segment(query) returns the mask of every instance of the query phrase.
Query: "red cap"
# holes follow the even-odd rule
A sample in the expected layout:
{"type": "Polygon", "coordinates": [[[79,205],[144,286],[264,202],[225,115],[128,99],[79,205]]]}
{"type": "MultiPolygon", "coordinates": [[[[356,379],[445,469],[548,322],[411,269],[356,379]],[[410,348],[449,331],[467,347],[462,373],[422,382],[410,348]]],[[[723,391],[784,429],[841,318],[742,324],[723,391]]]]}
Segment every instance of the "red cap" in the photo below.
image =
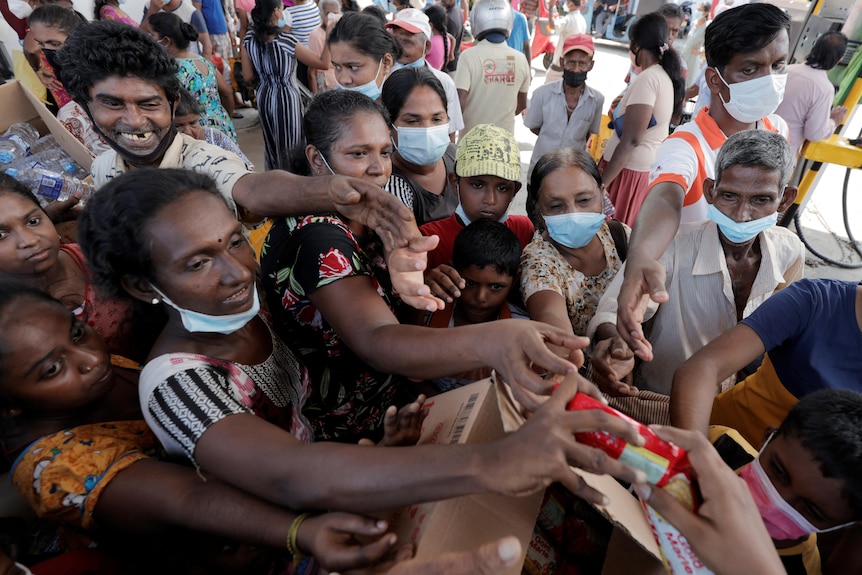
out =
{"type": "Polygon", "coordinates": [[[590,35],[584,34],[572,34],[564,41],[562,54],[564,55],[573,50],[581,50],[592,56],[595,52],[593,39],[590,35]]]}

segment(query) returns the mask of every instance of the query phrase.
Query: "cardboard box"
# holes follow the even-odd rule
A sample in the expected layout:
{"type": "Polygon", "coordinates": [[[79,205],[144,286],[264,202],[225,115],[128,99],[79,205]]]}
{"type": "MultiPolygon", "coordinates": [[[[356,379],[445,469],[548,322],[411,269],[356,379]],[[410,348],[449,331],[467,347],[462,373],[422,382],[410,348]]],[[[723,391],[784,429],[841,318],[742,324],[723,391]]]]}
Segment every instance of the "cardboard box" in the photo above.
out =
{"type": "MultiPolygon", "coordinates": [[[[525,553],[529,545],[542,497],[542,492],[526,497],[507,497],[487,494],[466,496],[442,501],[411,506],[396,510],[388,518],[400,541],[412,541],[417,545],[416,556],[420,558],[430,558],[449,551],[469,550],[504,536],[513,535],[518,538],[525,553]]],[[[449,444],[489,442],[502,437],[505,433],[493,381],[486,379],[431,398],[428,402],[429,413],[423,425],[420,444],[449,444]]],[[[518,575],[521,571],[521,560],[517,568],[503,575],[518,575]]]]}
{"type": "MultiPolygon", "coordinates": [[[[607,496],[610,501],[609,506],[593,506],[614,525],[614,529],[602,573],[606,575],[666,575],[659,548],[643,510],[637,498],[612,477],[607,475],[597,475],[572,467],[573,471],[584,479],[586,483],[607,496]]],[[[503,382],[497,382],[495,387],[506,431],[511,431],[521,426],[524,421],[520,407],[514,399],[508,387],[503,382]]]]}
{"type": "Polygon", "coordinates": [[[43,136],[50,132],[63,149],[81,166],[89,170],[92,163],[93,157],[85,146],[78,141],[31,92],[17,81],[12,81],[0,86],[0,100],[3,106],[3,113],[0,117],[0,133],[4,132],[12,124],[22,122],[29,123],[40,132],[43,136]]]}

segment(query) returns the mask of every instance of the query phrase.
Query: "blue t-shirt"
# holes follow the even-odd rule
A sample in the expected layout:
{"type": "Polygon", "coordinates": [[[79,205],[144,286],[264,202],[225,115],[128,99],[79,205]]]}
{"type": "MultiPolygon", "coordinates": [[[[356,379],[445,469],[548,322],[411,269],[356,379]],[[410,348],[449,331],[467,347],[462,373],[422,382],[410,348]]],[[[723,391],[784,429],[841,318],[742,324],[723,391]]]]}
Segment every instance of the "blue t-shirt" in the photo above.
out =
{"type": "Polygon", "coordinates": [[[209,34],[219,35],[228,33],[228,29],[223,9],[220,0],[201,0],[201,11],[204,17],[209,34]]]}
{"type": "Polygon", "coordinates": [[[524,49],[524,43],[530,40],[528,24],[527,18],[523,13],[513,10],[514,19],[512,30],[506,44],[522,53],[524,49]]]}
{"type": "Polygon", "coordinates": [[[819,389],[840,388],[862,392],[862,334],[856,316],[856,303],[857,284],[848,282],[824,279],[805,279],[793,283],[768,299],[747,318],[741,322],[754,330],[763,342],[779,378],[789,392],[798,398],[819,389]]]}

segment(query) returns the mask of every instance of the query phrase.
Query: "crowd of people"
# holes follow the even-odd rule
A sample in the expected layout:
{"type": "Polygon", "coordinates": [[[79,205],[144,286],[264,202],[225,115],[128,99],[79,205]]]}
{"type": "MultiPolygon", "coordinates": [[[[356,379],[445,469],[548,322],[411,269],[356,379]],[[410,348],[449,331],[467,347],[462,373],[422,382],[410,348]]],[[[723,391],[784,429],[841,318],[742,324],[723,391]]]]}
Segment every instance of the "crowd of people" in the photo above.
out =
{"type": "MultiPolygon", "coordinates": [[[[629,29],[631,68],[625,91],[610,103],[586,82],[597,50],[577,0],[566,1],[549,81],[527,97],[532,76],[529,45],[512,33],[519,13],[505,0],[477,0],[469,8],[473,46],[462,45],[467,6],[456,0],[426,7],[385,2],[365,10],[338,0],[151,1],[139,22],[111,0],[98,1],[92,22],[63,2],[41,2],[22,31],[31,63],[65,126],[93,153],[94,195],[46,205],[14,177],[0,173],[0,448],[13,485],[40,520],[26,550],[7,548],[10,573],[284,573],[353,572],[430,575],[502,572],[523,559],[522,542],[511,538],[421,561],[372,513],[481,492],[520,497],[557,484],[594,506],[608,501],[570,467],[616,477],[681,531],[702,562],[717,574],[848,573],[862,569],[862,377],[862,285],[804,277],[805,247],[776,220],[797,198],[792,176],[801,140],[826,137],[847,114],[824,96],[825,71],[836,65],[848,42],[839,32],[822,35],[804,64],[789,66],[790,18],[771,4],[744,4],[701,19],[700,38],[674,50],[684,15],[673,3],[638,18],[629,29]],[[527,422],[493,443],[416,446],[430,397],[493,376],[505,386],[527,422]],[[566,411],[577,392],[609,404],[687,451],[702,499],[694,511],[647,481],[646,473],[576,440],[575,432],[603,431],[639,447],[644,440],[628,421],[599,411],[566,411]],[[249,104],[257,106],[266,160],[258,172],[240,148],[232,120],[249,104]],[[539,136],[526,172],[513,131],[517,120],[539,136]],[[688,123],[681,123],[684,100],[699,94],[710,98],[688,123]],[[76,243],[62,243],[55,224],[76,219],[76,243]],[[509,213],[517,193],[525,193],[527,216],[509,213]],[[240,80],[256,86],[252,103],[235,89],[240,80]],[[606,122],[610,135],[605,147],[591,146],[606,122]]],[[[525,22],[537,16],[525,1],[525,22]]]]}

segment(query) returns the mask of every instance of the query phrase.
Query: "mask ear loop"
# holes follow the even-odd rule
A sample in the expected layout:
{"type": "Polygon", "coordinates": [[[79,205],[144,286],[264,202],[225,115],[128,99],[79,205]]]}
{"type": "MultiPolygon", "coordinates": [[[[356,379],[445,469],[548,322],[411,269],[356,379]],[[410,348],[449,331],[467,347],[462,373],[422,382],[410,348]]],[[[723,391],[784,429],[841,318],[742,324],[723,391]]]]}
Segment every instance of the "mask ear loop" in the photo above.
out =
{"type": "Polygon", "coordinates": [[[337,175],[336,173],[329,164],[324,155],[318,149],[318,152],[323,162],[332,175],[337,175]]]}

